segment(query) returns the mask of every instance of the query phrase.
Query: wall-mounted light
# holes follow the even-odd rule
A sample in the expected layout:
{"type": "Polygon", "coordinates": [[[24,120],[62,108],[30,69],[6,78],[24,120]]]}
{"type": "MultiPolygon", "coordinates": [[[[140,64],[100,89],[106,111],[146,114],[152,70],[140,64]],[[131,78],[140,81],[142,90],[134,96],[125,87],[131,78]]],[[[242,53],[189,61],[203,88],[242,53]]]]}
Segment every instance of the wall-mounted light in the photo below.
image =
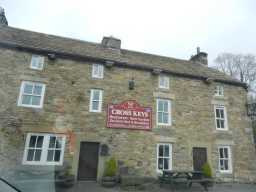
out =
{"type": "Polygon", "coordinates": [[[128,85],[129,83],[129,90],[133,90],[135,87],[135,81],[133,77],[130,81],[129,79],[128,85]]]}

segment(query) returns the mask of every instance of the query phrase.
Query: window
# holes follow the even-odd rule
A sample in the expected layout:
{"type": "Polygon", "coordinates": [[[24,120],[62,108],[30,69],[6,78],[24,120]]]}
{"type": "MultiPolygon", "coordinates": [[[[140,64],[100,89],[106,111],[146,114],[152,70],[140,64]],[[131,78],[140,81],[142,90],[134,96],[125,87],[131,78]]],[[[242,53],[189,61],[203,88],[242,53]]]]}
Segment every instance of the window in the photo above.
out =
{"type": "Polygon", "coordinates": [[[41,70],[43,69],[44,61],[44,57],[42,56],[36,55],[32,55],[30,66],[31,69],[41,70]]]}
{"type": "Polygon", "coordinates": [[[224,87],[222,86],[216,86],[215,89],[215,96],[224,96],[224,87]]]}
{"type": "Polygon", "coordinates": [[[162,99],[157,99],[157,124],[160,125],[171,125],[171,102],[170,100],[162,99]]]}
{"type": "Polygon", "coordinates": [[[162,75],[160,75],[159,78],[159,88],[168,89],[169,89],[169,77],[162,75]]]}
{"type": "Polygon", "coordinates": [[[19,106],[29,107],[38,108],[42,108],[43,104],[45,89],[45,84],[32,82],[24,81],[23,81],[21,85],[19,98],[18,103],[19,106]]]}
{"type": "Polygon", "coordinates": [[[158,172],[164,170],[171,170],[172,168],[172,146],[173,145],[169,144],[162,143],[157,145],[157,170],[158,172]]]}
{"type": "Polygon", "coordinates": [[[24,164],[46,165],[62,165],[64,153],[65,141],[65,136],[63,135],[47,134],[34,133],[30,133],[27,135],[24,154],[23,161],[24,164]]]}
{"type": "Polygon", "coordinates": [[[102,97],[103,91],[98,89],[93,89],[91,90],[90,101],[90,112],[101,112],[102,104],[102,97]]]}
{"type": "Polygon", "coordinates": [[[227,123],[227,119],[226,110],[224,106],[220,105],[215,105],[215,117],[216,125],[216,129],[221,130],[227,130],[228,128],[227,123]]]}
{"type": "Polygon", "coordinates": [[[218,148],[219,154],[219,171],[222,172],[228,172],[228,173],[232,172],[232,165],[231,154],[231,150],[230,146],[222,146],[218,148]]]}
{"type": "Polygon", "coordinates": [[[100,64],[93,64],[92,67],[92,77],[95,78],[103,78],[104,74],[104,66],[100,64]]]}

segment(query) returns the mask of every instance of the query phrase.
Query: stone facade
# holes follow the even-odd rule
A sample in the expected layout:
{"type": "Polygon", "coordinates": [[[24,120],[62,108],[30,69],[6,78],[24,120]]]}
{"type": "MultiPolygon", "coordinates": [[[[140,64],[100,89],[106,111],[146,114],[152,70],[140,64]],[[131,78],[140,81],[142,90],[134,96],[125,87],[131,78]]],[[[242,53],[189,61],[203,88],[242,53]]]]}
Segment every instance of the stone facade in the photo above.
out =
{"type": "Polygon", "coordinates": [[[156,161],[157,153],[156,147],[158,143],[172,143],[172,167],[176,170],[193,170],[193,156],[192,151],[193,147],[207,147],[207,158],[213,170],[213,174],[218,180],[247,182],[256,180],[255,148],[253,144],[251,120],[247,117],[246,106],[246,89],[241,86],[215,82],[208,83],[202,80],[168,74],[170,81],[170,90],[158,89],[158,75],[146,70],[119,66],[105,67],[103,79],[94,79],[91,74],[93,62],[76,60],[68,58],[57,58],[51,61],[45,54],[45,63],[43,71],[33,70],[29,68],[32,52],[5,48],[0,48],[0,114],[1,162],[8,158],[9,167],[29,168],[34,166],[22,165],[22,161],[26,135],[30,132],[41,133],[63,133],[67,135],[64,162],[71,163],[73,174],[77,176],[79,161],[80,143],[84,141],[109,145],[109,156],[99,156],[98,171],[98,179],[102,176],[105,160],[112,156],[116,158],[121,166],[127,167],[130,174],[141,176],[158,177],[156,161]],[[152,119],[153,125],[151,131],[147,131],[106,128],[106,114],[107,104],[117,104],[130,99],[137,101],[142,106],[152,107],[153,115],[152,119]],[[46,83],[46,89],[43,109],[36,109],[16,106],[22,81],[32,81],[46,83]],[[156,126],[156,98],[163,98],[170,99],[172,103],[171,111],[172,121],[172,126],[156,126]],[[218,171],[218,148],[221,144],[231,146],[233,170],[231,174],[223,174],[218,171]],[[214,108],[215,104],[226,105],[229,131],[216,131],[214,108]],[[101,113],[89,113],[90,89],[103,89],[103,104],[101,113]],[[225,97],[214,97],[215,85],[224,85],[225,97]],[[135,85],[134,90],[129,90],[128,83],[134,77],[135,85]]]}

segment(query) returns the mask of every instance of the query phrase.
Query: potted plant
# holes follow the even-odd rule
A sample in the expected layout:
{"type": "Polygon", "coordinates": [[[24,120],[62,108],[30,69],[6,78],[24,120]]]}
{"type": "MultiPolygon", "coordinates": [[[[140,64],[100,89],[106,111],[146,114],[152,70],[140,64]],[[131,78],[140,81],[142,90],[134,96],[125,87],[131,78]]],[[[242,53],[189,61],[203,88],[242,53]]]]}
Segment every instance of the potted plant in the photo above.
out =
{"type": "Polygon", "coordinates": [[[72,173],[72,168],[69,164],[64,170],[57,173],[57,176],[56,181],[58,185],[58,186],[62,187],[66,187],[68,188],[73,186],[75,182],[75,177],[72,173]]]}
{"type": "Polygon", "coordinates": [[[212,171],[210,166],[208,162],[207,162],[203,165],[202,169],[203,175],[206,179],[205,185],[207,185],[207,187],[212,187],[213,185],[212,171]]]}
{"type": "Polygon", "coordinates": [[[116,160],[112,157],[112,158],[107,161],[106,160],[104,173],[103,175],[102,180],[102,186],[108,187],[112,187],[116,185],[117,179],[117,164],[116,160]]]}

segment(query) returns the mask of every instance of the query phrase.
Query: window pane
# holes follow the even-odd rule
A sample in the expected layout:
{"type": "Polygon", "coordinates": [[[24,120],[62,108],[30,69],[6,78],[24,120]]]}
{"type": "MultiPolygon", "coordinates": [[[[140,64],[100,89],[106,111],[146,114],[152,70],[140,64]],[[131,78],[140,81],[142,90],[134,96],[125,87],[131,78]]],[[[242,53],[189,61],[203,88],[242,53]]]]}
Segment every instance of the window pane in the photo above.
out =
{"type": "Polygon", "coordinates": [[[56,150],[55,153],[54,160],[55,162],[59,162],[60,161],[60,157],[61,151],[60,150],[56,150]]]}
{"type": "Polygon", "coordinates": [[[168,113],[163,113],[163,123],[168,124],[169,122],[169,117],[168,113]]]}
{"type": "Polygon", "coordinates": [[[99,102],[97,101],[93,101],[92,105],[92,109],[95,110],[99,110],[99,102]]]}
{"type": "Polygon", "coordinates": [[[168,112],[168,102],[166,100],[164,103],[164,112],[168,112]]]}
{"type": "Polygon", "coordinates": [[[36,145],[37,136],[31,136],[30,138],[29,147],[35,147],[36,145]]]}
{"type": "Polygon", "coordinates": [[[163,150],[163,145],[159,145],[159,155],[158,153],[159,157],[163,157],[163,152],[164,148],[163,150]]]}
{"type": "Polygon", "coordinates": [[[163,101],[158,101],[158,111],[164,111],[163,101]]]}
{"type": "Polygon", "coordinates": [[[223,148],[221,148],[219,149],[220,157],[220,158],[224,158],[223,153],[223,148]]]}
{"type": "Polygon", "coordinates": [[[99,100],[100,92],[101,91],[95,90],[97,91],[93,91],[93,100],[99,100]]]}
{"type": "Polygon", "coordinates": [[[158,163],[158,169],[162,170],[163,168],[163,158],[159,158],[158,163]]]}
{"type": "Polygon", "coordinates": [[[164,148],[164,157],[169,157],[169,145],[165,145],[164,148]]]}
{"type": "Polygon", "coordinates": [[[32,96],[24,95],[22,97],[22,104],[30,105],[31,104],[32,96]]]}
{"type": "Polygon", "coordinates": [[[32,105],[40,105],[41,96],[32,96],[32,105]]]}
{"type": "Polygon", "coordinates": [[[34,153],[35,150],[33,149],[29,149],[28,152],[27,157],[27,161],[33,161],[34,153]]]}
{"type": "Polygon", "coordinates": [[[224,157],[227,158],[228,158],[228,149],[226,148],[224,148],[224,157]]]}
{"type": "Polygon", "coordinates": [[[26,84],[24,85],[24,89],[23,93],[28,94],[32,94],[33,87],[34,86],[30,84],[26,84]]]}
{"type": "Polygon", "coordinates": [[[47,161],[53,161],[54,151],[55,150],[48,150],[47,159],[47,161]]]}
{"type": "Polygon", "coordinates": [[[224,160],[223,163],[224,161],[224,170],[229,170],[228,160],[224,160]]]}
{"type": "Polygon", "coordinates": [[[219,118],[220,117],[220,113],[219,109],[216,109],[216,117],[219,118]]]}
{"type": "Polygon", "coordinates": [[[56,141],[56,145],[55,148],[61,148],[62,144],[62,138],[60,137],[58,137],[56,141]]]}
{"type": "Polygon", "coordinates": [[[35,152],[35,156],[34,161],[40,161],[41,157],[41,149],[37,149],[35,152]]]}
{"type": "Polygon", "coordinates": [[[50,137],[49,148],[55,148],[55,144],[56,138],[55,136],[52,136],[50,137]]]}
{"type": "Polygon", "coordinates": [[[158,112],[158,123],[163,123],[163,113],[162,112],[158,112]]]}
{"type": "Polygon", "coordinates": [[[221,128],[220,120],[219,119],[215,120],[217,121],[217,128],[221,128]]]}
{"type": "Polygon", "coordinates": [[[38,148],[42,148],[43,141],[44,137],[42,136],[38,136],[37,140],[37,144],[36,147],[38,148]]]}
{"type": "Polygon", "coordinates": [[[224,110],[222,108],[220,111],[220,117],[223,118],[224,118],[224,110]]]}
{"type": "Polygon", "coordinates": [[[220,160],[220,170],[224,170],[224,160],[220,160]]]}
{"type": "Polygon", "coordinates": [[[167,170],[169,169],[169,160],[170,159],[166,158],[164,160],[164,169],[167,170]]]}
{"type": "Polygon", "coordinates": [[[225,126],[224,123],[225,125],[224,120],[220,120],[220,128],[225,128],[225,126]]]}
{"type": "Polygon", "coordinates": [[[41,95],[42,91],[42,86],[40,85],[35,85],[34,87],[33,94],[37,95],[41,95]]]}

